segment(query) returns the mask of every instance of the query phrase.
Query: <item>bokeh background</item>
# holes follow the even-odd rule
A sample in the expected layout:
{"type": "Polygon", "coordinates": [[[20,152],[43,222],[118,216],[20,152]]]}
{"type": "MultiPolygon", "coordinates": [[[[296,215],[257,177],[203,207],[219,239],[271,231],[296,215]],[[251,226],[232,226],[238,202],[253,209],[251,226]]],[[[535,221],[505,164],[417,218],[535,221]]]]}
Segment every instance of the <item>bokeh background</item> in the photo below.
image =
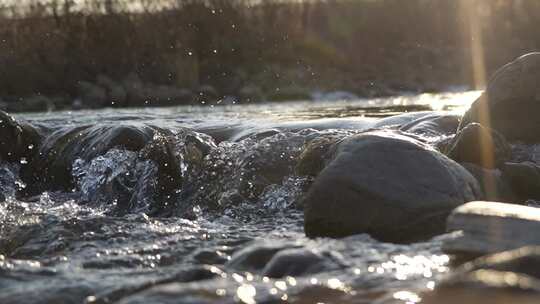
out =
{"type": "Polygon", "coordinates": [[[488,77],[496,68],[524,53],[540,49],[540,0],[327,0],[323,1],[233,0],[79,0],[19,1],[3,0],[0,5],[0,108],[17,111],[48,108],[149,106],[230,102],[247,102],[309,99],[315,91],[347,91],[363,97],[394,95],[404,92],[434,92],[458,89],[483,88],[488,77]]]}

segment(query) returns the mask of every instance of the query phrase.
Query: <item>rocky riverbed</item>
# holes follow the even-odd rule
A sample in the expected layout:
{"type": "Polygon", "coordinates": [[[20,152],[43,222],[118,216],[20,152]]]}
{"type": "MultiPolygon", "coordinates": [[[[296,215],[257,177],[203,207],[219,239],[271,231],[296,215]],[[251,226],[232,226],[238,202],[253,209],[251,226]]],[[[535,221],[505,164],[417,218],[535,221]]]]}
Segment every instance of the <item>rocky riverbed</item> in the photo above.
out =
{"type": "Polygon", "coordinates": [[[537,210],[540,188],[537,105],[540,94],[540,54],[528,54],[497,71],[485,92],[426,95],[337,102],[268,104],[252,106],[196,107],[68,112],[12,116],[0,112],[0,190],[0,303],[418,303],[476,303],[478,298],[495,295],[501,300],[520,299],[533,302],[540,299],[536,260],[538,248],[522,246],[539,245],[533,232],[540,221],[537,210]]]}

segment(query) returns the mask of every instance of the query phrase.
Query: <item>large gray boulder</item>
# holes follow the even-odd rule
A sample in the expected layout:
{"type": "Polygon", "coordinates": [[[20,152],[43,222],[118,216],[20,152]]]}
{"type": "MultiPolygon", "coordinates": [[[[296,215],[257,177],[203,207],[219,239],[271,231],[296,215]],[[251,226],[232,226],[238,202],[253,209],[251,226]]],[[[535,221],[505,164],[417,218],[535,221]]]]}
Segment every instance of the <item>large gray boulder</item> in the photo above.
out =
{"type": "Polygon", "coordinates": [[[522,141],[532,143],[540,142],[540,92],[540,52],[535,52],[520,57],[514,61],[500,68],[490,80],[485,93],[474,102],[461,121],[460,130],[472,122],[478,122],[483,125],[492,128],[501,133],[510,141],[522,141]]]}
{"type": "Polygon", "coordinates": [[[401,133],[378,131],[351,136],[338,143],[332,159],[318,176],[302,201],[305,208],[305,233],[311,237],[322,236],[339,237],[361,233],[368,233],[379,240],[395,242],[406,242],[424,239],[445,231],[445,221],[448,214],[456,207],[482,195],[477,181],[461,166],[430,147],[401,133]]]}

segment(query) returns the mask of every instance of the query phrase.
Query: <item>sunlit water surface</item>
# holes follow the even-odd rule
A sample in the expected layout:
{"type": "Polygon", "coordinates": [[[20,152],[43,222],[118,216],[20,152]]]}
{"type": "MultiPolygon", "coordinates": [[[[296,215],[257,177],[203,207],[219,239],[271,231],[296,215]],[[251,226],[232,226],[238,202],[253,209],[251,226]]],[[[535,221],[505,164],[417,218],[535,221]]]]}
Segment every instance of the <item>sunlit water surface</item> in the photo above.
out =
{"type": "MultiPolygon", "coordinates": [[[[17,171],[3,164],[0,190],[7,198],[0,206],[0,272],[0,303],[228,303],[276,303],[283,302],[306,303],[416,303],[420,301],[417,291],[434,288],[441,277],[448,269],[448,258],[439,250],[443,235],[428,242],[406,245],[397,245],[378,242],[363,234],[341,239],[308,239],[303,235],[302,212],[291,207],[302,192],[303,178],[290,176],[280,183],[266,187],[254,201],[240,203],[225,209],[222,213],[209,215],[200,206],[210,199],[223,199],[239,171],[235,171],[233,156],[239,158],[264,145],[286,145],[291,157],[300,151],[306,131],[291,132],[260,141],[222,142],[219,146],[222,152],[208,160],[228,169],[226,178],[216,181],[211,172],[200,175],[194,183],[203,192],[220,192],[203,197],[193,205],[193,218],[151,218],[142,211],[122,216],[110,216],[108,212],[114,201],[97,204],[81,204],[84,197],[100,194],[95,185],[102,179],[106,168],[123,175],[130,170],[130,152],[114,150],[88,164],[80,164],[80,169],[89,172],[78,181],[80,189],[71,193],[44,193],[30,202],[15,201],[13,185],[24,187],[12,172],[17,171]],[[247,271],[235,269],[229,262],[236,251],[257,248],[302,248],[322,254],[340,265],[339,270],[324,271],[305,276],[271,279],[262,275],[260,270],[247,271]]],[[[253,128],[314,120],[369,120],[410,111],[436,110],[463,112],[480,92],[464,92],[336,102],[293,102],[256,105],[241,105],[210,107],[186,107],[151,109],[108,109],[96,111],[64,112],[44,114],[21,114],[16,117],[51,127],[101,122],[114,122],[157,125],[166,128],[187,127],[201,130],[226,127],[253,128]]],[[[354,132],[346,129],[331,132],[354,132]]]]}

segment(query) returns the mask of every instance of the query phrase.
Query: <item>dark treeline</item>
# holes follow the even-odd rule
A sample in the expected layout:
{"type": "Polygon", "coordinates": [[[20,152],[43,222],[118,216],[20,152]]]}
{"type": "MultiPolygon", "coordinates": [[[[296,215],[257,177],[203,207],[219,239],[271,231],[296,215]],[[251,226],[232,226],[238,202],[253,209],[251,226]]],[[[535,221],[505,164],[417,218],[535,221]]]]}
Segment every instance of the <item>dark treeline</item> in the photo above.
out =
{"type": "Polygon", "coordinates": [[[147,104],[156,91],[148,88],[176,89],[167,96],[182,96],[186,92],[210,92],[218,97],[226,95],[251,95],[279,99],[280,92],[290,98],[309,90],[347,90],[360,95],[389,94],[402,90],[435,91],[454,85],[475,86],[473,57],[475,46],[480,46],[488,75],[498,66],[525,52],[540,49],[540,0],[337,0],[315,1],[184,0],[84,1],[60,0],[40,1],[30,0],[23,6],[3,3],[0,16],[0,94],[4,99],[37,95],[52,96],[72,100],[85,94],[90,95],[100,107],[100,95],[115,96],[118,105],[139,104],[129,88],[147,88],[139,97],[147,104]]]}

